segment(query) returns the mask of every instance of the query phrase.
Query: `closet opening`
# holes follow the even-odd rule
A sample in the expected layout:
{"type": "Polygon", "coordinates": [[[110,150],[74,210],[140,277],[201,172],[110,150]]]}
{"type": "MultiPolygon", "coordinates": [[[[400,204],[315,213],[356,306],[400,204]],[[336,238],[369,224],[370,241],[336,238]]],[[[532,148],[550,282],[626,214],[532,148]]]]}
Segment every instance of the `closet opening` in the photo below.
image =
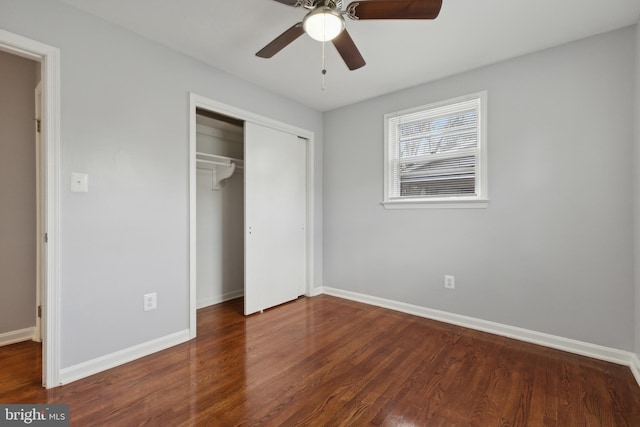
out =
{"type": "Polygon", "coordinates": [[[243,183],[244,161],[244,121],[203,109],[197,107],[196,112],[196,270],[196,305],[197,309],[244,296],[244,188],[243,183]]]}

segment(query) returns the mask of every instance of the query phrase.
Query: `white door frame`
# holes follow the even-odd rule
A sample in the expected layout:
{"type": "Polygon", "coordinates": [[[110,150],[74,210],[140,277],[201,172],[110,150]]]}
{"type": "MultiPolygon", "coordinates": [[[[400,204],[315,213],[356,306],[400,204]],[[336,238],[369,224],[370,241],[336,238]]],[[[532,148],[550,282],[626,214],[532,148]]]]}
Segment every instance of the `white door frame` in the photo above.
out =
{"type": "Polygon", "coordinates": [[[196,337],[196,313],[197,309],[196,286],[196,108],[200,108],[241,120],[252,122],[297,135],[307,140],[307,160],[306,169],[307,173],[306,192],[307,225],[306,246],[307,261],[306,266],[305,295],[311,296],[314,288],[313,280],[314,274],[314,139],[313,132],[246,111],[190,92],[189,97],[189,196],[189,269],[190,315],[189,324],[190,338],[196,337]]]}
{"type": "Polygon", "coordinates": [[[43,260],[42,251],[44,250],[45,244],[42,239],[44,226],[43,221],[43,208],[42,203],[44,196],[44,189],[42,155],[41,127],[42,119],[42,81],[38,82],[34,92],[35,104],[35,121],[34,126],[35,146],[36,188],[36,271],[36,306],[34,312],[36,320],[36,325],[33,340],[38,342],[42,342],[42,320],[39,308],[42,304],[43,284],[44,282],[42,277],[43,271],[43,260]]]}
{"type": "Polygon", "coordinates": [[[42,198],[43,231],[49,238],[43,253],[42,319],[43,331],[42,367],[43,375],[43,386],[50,388],[60,385],[59,378],[60,362],[60,203],[60,49],[0,29],[0,50],[39,62],[42,70],[42,122],[41,126],[43,179],[44,183],[42,198]]]}

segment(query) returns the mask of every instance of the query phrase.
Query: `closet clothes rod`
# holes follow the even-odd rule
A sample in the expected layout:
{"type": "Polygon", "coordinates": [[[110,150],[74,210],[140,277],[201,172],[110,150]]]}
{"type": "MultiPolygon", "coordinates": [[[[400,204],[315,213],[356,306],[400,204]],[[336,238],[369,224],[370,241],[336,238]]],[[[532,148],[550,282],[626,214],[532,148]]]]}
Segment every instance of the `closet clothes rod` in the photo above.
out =
{"type": "Polygon", "coordinates": [[[205,165],[231,167],[232,164],[235,164],[235,168],[238,169],[243,169],[243,165],[239,164],[234,163],[236,162],[230,163],[218,162],[199,159],[197,159],[197,164],[202,165],[202,167],[198,167],[198,169],[213,169],[210,167],[205,167],[205,165]]]}
{"type": "MultiPolygon", "coordinates": [[[[196,157],[201,157],[224,162],[232,162],[241,163],[244,161],[241,159],[233,158],[225,156],[217,155],[201,152],[196,152],[196,157]]],[[[196,160],[200,160],[202,159],[198,159],[196,160]]]]}
{"type": "MultiPolygon", "coordinates": [[[[230,167],[234,164],[236,169],[243,169],[243,160],[233,160],[220,156],[211,156],[222,160],[208,160],[196,158],[196,163],[202,165],[219,166],[230,167]]],[[[209,169],[211,168],[206,168],[209,169]]]]}
{"type": "Polygon", "coordinates": [[[212,165],[231,166],[231,162],[215,161],[206,160],[202,159],[196,159],[197,162],[200,163],[212,165]]]}

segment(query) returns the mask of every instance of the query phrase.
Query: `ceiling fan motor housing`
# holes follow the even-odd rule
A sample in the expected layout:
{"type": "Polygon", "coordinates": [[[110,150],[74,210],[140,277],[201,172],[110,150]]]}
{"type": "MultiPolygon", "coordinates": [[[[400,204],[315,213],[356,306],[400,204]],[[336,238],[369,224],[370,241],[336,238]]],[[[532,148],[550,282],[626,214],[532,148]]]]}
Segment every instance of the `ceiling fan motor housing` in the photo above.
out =
{"type": "Polygon", "coordinates": [[[339,35],[345,28],[345,24],[344,19],[341,13],[335,9],[329,6],[321,5],[323,6],[318,6],[304,17],[303,22],[304,31],[312,38],[319,41],[328,41],[333,39],[339,35]]]}
{"type": "Polygon", "coordinates": [[[312,10],[318,7],[325,6],[333,9],[340,10],[342,9],[342,4],[343,4],[342,0],[303,0],[302,2],[304,7],[312,10]]]}

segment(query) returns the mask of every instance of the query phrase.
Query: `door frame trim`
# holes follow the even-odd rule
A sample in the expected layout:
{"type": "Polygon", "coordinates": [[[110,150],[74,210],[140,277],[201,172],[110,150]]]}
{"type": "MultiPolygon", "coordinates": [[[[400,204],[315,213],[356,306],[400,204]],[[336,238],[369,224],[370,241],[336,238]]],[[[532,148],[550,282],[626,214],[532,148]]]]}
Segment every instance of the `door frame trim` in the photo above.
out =
{"type": "Polygon", "coordinates": [[[196,282],[196,130],[196,107],[225,115],[239,120],[248,121],[296,135],[307,140],[306,181],[306,207],[307,211],[306,244],[306,265],[305,296],[311,296],[315,287],[313,282],[314,274],[314,237],[315,233],[314,212],[315,187],[314,150],[314,132],[275,120],[189,92],[189,135],[188,166],[189,174],[188,180],[189,192],[189,312],[189,324],[190,338],[196,338],[196,313],[197,309],[196,282]]]}
{"type": "Polygon", "coordinates": [[[42,316],[43,336],[42,359],[42,378],[44,387],[51,388],[59,385],[60,359],[60,317],[61,313],[60,300],[60,53],[59,49],[4,30],[0,30],[0,50],[39,62],[41,67],[42,87],[42,115],[41,138],[43,149],[43,173],[44,185],[42,197],[43,232],[47,233],[48,241],[44,249],[42,299],[43,312],[42,316]]]}
{"type": "Polygon", "coordinates": [[[42,161],[42,153],[43,149],[41,129],[43,96],[42,89],[42,81],[39,80],[34,91],[35,105],[35,118],[36,122],[34,126],[36,159],[35,158],[36,168],[36,239],[35,243],[36,247],[36,306],[34,311],[36,324],[33,340],[38,342],[42,342],[42,314],[38,308],[42,306],[43,280],[42,276],[43,270],[42,265],[43,253],[46,243],[42,240],[43,230],[43,209],[42,202],[44,195],[43,183],[44,184],[43,175],[44,169],[42,161]]]}

